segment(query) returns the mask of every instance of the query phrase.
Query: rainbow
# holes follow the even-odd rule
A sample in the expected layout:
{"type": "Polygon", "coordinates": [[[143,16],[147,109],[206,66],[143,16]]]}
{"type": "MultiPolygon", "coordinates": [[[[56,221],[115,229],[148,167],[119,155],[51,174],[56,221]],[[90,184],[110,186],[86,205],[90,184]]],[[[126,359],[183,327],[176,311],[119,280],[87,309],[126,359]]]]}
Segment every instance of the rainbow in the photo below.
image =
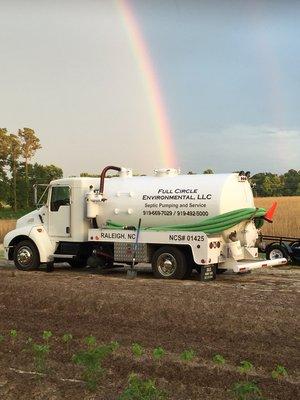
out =
{"type": "Polygon", "coordinates": [[[176,167],[176,158],[171,129],[166,109],[161,92],[157,75],[152,62],[149,50],[143,36],[133,9],[129,0],[117,0],[117,6],[127,33],[134,57],[136,60],[140,72],[147,97],[149,101],[153,124],[154,131],[156,135],[160,152],[161,159],[165,167],[176,167]]]}

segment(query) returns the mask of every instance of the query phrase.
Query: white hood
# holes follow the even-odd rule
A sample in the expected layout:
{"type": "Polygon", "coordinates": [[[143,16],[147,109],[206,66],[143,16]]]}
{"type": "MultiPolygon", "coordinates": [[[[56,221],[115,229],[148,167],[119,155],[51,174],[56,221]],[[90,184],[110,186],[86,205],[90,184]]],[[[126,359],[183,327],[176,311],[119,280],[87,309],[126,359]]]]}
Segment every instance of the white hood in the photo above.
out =
{"type": "Polygon", "coordinates": [[[31,212],[18,219],[16,224],[16,228],[19,228],[24,226],[33,225],[40,225],[41,223],[40,217],[39,216],[40,210],[35,210],[31,212]]]}

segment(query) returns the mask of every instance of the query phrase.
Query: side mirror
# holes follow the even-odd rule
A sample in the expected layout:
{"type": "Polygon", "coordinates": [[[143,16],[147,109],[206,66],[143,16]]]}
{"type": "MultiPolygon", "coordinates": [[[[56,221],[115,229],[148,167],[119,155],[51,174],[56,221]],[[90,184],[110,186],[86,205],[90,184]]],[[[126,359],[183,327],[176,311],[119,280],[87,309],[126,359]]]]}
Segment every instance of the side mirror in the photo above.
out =
{"type": "Polygon", "coordinates": [[[33,189],[34,193],[33,191],[34,199],[33,197],[34,205],[37,206],[37,184],[35,184],[33,185],[33,189]]]}
{"type": "Polygon", "coordinates": [[[34,184],[33,187],[34,203],[35,207],[39,207],[41,205],[41,201],[44,197],[45,193],[46,193],[49,186],[48,184],[34,184]],[[45,188],[40,197],[39,199],[38,197],[38,187],[45,188]]]}

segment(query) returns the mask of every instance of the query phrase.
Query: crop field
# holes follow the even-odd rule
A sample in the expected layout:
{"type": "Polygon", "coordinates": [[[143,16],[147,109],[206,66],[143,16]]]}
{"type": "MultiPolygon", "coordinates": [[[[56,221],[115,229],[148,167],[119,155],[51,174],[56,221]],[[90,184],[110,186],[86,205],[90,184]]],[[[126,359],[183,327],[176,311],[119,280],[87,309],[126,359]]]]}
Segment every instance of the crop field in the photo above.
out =
{"type": "Polygon", "coordinates": [[[149,269],[140,267],[138,278],[129,281],[120,269],[108,270],[100,275],[71,270],[61,263],[53,273],[16,271],[3,260],[0,273],[0,398],[5,400],[60,399],[88,400],[163,399],[221,400],[226,399],[270,399],[287,400],[296,399],[300,389],[300,376],[297,370],[299,335],[297,296],[299,291],[300,271],[286,267],[258,270],[246,275],[233,275],[226,273],[209,283],[200,282],[196,273],[190,281],[165,281],[153,279],[149,269]]]}
{"type": "MultiPolygon", "coordinates": [[[[300,375],[297,369],[298,359],[299,330],[297,300],[299,294],[300,270],[287,267],[261,269],[246,275],[222,274],[215,282],[201,283],[196,272],[190,281],[168,281],[154,280],[148,267],[140,267],[138,278],[134,280],[126,279],[123,269],[118,268],[96,275],[84,270],[74,271],[62,264],[52,273],[16,271],[11,264],[0,260],[0,399],[10,400],[21,399],[127,400],[131,399],[142,400],[176,399],[183,400],[230,400],[270,399],[281,400],[296,399],[300,389],[300,375]]],[[[300,236],[300,198],[296,197],[256,198],[256,206],[268,208],[276,200],[278,205],[273,224],[264,223],[263,234],[300,236]]],[[[0,220],[0,244],[7,231],[14,228],[15,220],[0,220]]]]}
{"type": "Polygon", "coordinates": [[[275,200],[278,204],[276,212],[274,216],[274,221],[272,224],[268,223],[265,223],[262,229],[263,234],[270,235],[284,236],[295,237],[300,237],[300,196],[293,196],[291,197],[275,197],[255,198],[255,202],[256,206],[261,207],[265,207],[267,210],[275,200]]]}
{"type": "Polygon", "coordinates": [[[3,239],[6,234],[6,233],[15,228],[16,222],[15,220],[4,220],[0,219],[0,243],[4,242],[3,241],[3,239]]]}

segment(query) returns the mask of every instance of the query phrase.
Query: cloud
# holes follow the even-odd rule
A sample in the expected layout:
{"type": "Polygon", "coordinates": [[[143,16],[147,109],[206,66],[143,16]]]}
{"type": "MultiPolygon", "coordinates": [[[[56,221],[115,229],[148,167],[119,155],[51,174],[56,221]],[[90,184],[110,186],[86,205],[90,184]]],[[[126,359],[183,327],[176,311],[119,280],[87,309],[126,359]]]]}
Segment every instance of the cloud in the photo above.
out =
{"type": "Polygon", "coordinates": [[[274,126],[267,125],[263,124],[259,125],[250,125],[238,124],[226,128],[222,130],[221,134],[225,136],[244,136],[251,138],[255,137],[266,138],[271,137],[275,138],[292,139],[300,139],[300,130],[290,129],[281,129],[274,126]]]}
{"type": "Polygon", "coordinates": [[[300,139],[300,131],[298,130],[276,130],[278,131],[271,132],[271,135],[278,138],[287,139],[300,139]]]}
{"type": "Polygon", "coordinates": [[[291,168],[300,169],[300,130],[294,129],[281,129],[274,126],[265,124],[257,125],[236,124],[216,131],[203,131],[188,133],[182,136],[178,147],[180,159],[182,160],[182,169],[200,171],[210,167],[217,172],[228,172],[241,169],[253,171],[253,173],[267,171],[281,173],[291,168]]]}

